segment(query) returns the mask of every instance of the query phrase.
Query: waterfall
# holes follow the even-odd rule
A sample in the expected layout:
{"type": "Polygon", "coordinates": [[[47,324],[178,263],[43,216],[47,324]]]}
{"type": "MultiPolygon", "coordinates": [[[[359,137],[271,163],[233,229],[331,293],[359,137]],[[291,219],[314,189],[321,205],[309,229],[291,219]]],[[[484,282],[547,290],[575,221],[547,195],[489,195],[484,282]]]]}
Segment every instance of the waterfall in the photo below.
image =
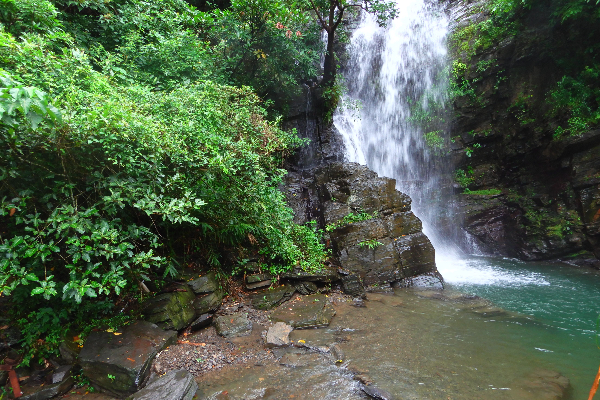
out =
{"type": "Polygon", "coordinates": [[[434,156],[425,139],[426,135],[433,135],[433,139],[442,140],[436,133],[428,134],[424,122],[436,118],[430,105],[437,104],[442,110],[447,94],[447,52],[446,41],[449,25],[449,20],[440,4],[424,0],[408,0],[397,3],[399,15],[384,28],[379,27],[374,17],[366,13],[362,14],[359,26],[353,31],[348,49],[349,60],[342,72],[347,89],[334,116],[334,123],[344,140],[347,160],[367,165],[379,174],[396,179],[398,189],[410,195],[413,200],[413,211],[422,220],[425,232],[434,245],[439,255],[457,247],[448,238],[447,229],[442,225],[460,225],[441,222],[449,220],[444,217],[449,208],[442,191],[443,186],[449,187],[443,176],[449,177],[450,162],[434,156]]]}

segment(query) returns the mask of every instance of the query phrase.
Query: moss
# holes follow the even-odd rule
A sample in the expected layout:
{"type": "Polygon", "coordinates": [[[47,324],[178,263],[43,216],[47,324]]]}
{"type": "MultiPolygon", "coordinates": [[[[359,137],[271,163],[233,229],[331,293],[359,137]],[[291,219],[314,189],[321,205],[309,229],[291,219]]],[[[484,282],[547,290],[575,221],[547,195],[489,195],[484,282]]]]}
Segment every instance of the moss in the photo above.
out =
{"type": "Polygon", "coordinates": [[[502,194],[502,190],[500,189],[488,189],[471,191],[468,188],[464,190],[463,194],[474,195],[497,195],[502,194]]]}

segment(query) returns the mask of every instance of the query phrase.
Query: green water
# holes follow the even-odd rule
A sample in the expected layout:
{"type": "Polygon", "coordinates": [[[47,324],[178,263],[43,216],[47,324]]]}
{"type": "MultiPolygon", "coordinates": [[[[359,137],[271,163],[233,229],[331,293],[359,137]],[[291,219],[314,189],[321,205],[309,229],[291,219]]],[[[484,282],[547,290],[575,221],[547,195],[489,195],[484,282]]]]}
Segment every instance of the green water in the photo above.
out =
{"type": "MultiPolygon", "coordinates": [[[[475,294],[490,300],[502,308],[534,317],[534,323],[516,326],[509,330],[514,332],[515,339],[529,351],[534,349],[536,358],[558,370],[570,379],[573,387],[573,399],[585,399],[600,363],[600,352],[596,345],[596,323],[600,309],[600,276],[598,272],[587,269],[575,268],[561,264],[537,263],[528,263],[511,260],[483,258],[474,258],[459,265],[440,263],[440,268],[448,282],[448,287],[467,293],[475,294]]],[[[511,323],[499,321],[492,325],[511,323]]]]}

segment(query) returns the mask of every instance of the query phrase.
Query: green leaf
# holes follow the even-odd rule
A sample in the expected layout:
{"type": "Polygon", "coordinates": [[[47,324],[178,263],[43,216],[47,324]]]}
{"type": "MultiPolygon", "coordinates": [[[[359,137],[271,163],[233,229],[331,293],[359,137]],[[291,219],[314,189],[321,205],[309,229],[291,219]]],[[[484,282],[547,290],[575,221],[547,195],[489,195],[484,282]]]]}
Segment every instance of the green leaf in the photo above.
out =
{"type": "Polygon", "coordinates": [[[44,293],[44,289],[41,287],[38,287],[34,288],[31,292],[32,295],[36,295],[44,293]]]}
{"type": "Polygon", "coordinates": [[[30,273],[26,275],[26,279],[30,281],[39,281],[38,277],[34,274],[32,273],[30,273]]]}

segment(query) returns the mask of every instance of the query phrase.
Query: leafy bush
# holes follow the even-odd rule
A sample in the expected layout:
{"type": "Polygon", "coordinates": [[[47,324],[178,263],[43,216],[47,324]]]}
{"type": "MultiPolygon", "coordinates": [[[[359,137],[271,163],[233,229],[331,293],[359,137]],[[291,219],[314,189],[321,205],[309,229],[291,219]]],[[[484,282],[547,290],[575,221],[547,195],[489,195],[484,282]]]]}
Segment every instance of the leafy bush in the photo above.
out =
{"type": "Polygon", "coordinates": [[[24,33],[41,33],[51,31],[56,29],[61,25],[57,18],[58,12],[53,3],[47,0],[0,0],[0,21],[4,26],[5,30],[16,36],[20,36],[24,33]]]}
{"type": "Polygon", "coordinates": [[[555,137],[558,138],[562,136],[577,135],[584,133],[593,126],[600,122],[600,66],[588,67],[587,67],[576,77],[564,76],[557,84],[556,88],[549,93],[549,98],[553,107],[550,114],[555,117],[561,117],[562,120],[566,120],[566,124],[562,124],[555,129],[555,137]]]}
{"type": "MultiPolygon", "coordinates": [[[[263,104],[250,87],[235,87],[198,79],[206,72],[193,75],[193,60],[209,51],[204,47],[185,53],[185,41],[194,39],[185,32],[181,36],[154,40],[158,48],[153,64],[125,63],[126,48],[112,54],[103,46],[86,53],[68,34],[39,35],[25,32],[19,41],[0,28],[0,135],[0,145],[6,150],[0,154],[0,292],[12,299],[27,334],[24,340],[31,350],[26,361],[36,352],[49,355],[56,345],[56,332],[48,327],[35,328],[42,311],[49,326],[58,318],[61,327],[109,316],[115,303],[135,303],[142,281],[158,283],[168,275],[176,275],[181,266],[193,264],[225,270],[224,253],[258,256],[276,274],[297,265],[315,269],[327,256],[317,231],[310,227],[297,226],[278,186],[285,172],[281,167],[284,156],[305,142],[278,128],[278,121],[268,121],[263,104]],[[162,70],[161,64],[183,60],[182,65],[162,70]],[[31,342],[36,336],[45,338],[44,346],[31,342]],[[157,76],[161,84],[150,81],[157,76]]],[[[144,49],[151,41],[141,41],[130,49],[144,49]]],[[[88,7],[93,1],[80,3],[88,7]]]]}

